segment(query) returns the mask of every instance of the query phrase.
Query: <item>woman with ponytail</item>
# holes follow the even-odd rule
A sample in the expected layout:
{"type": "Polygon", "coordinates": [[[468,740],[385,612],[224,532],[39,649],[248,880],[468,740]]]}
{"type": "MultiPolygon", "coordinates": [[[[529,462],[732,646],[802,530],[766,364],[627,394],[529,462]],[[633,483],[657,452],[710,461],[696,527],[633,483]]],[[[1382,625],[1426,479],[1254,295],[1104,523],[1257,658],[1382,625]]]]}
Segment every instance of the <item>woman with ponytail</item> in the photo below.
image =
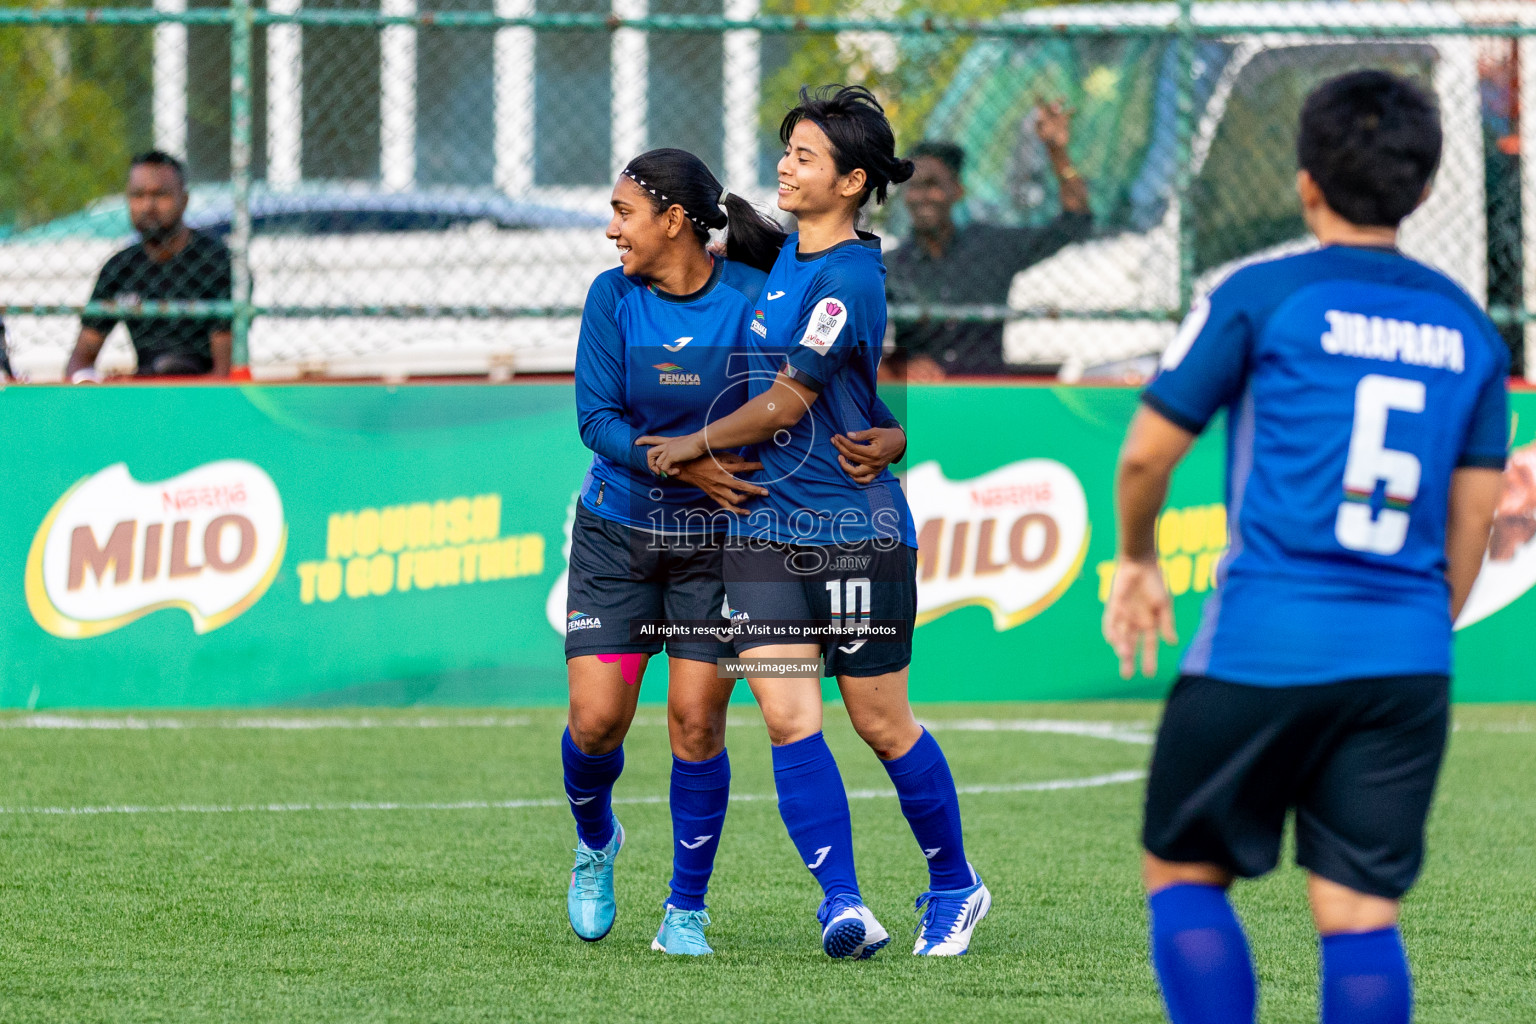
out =
{"type": "MultiPolygon", "coordinates": [[[[914,165],[895,156],[894,134],[877,99],[864,88],[830,86],[813,93],[805,89],[781,125],[778,205],[799,221],[768,275],[763,300],[751,326],[755,362],[747,402],[692,434],[675,438],[645,437],[652,469],[670,473],[712,451],[753,445],[769,493],[751,495],[746,518],[735,520],[725,556],[726,588],[736,621],[755,625],[733,638],[743,660],[824,660],[824,674],[835,676],[851,722],[885,766],[929,870],[930,889],[919,897],[918,956],[966,953],[973,929],[990,908],[991,896],[966,859],[956,789],[941,748],[914,718],[906,695],[916,603],[916,539],[910,511],[897,478],[883,469],[870,482],[851,480],[829,453],[857,462],[868,451],[847,436],[880,421],[875,385],[886,321],[880,240],[856,228],[859,209],[911,176],[914,165]]],[[[814,674],[788,679],[766,670],[746,675],[768,725],[781,815],[798,852],[825,893],[817,915],[828,956],[867,958],[890,940],[862,899],[854,867],[848,803],[836,763],[823,737],[820,679],[814,674]]]]}
{"type": "MultiPolygon", "coordinates": [[[[744,346],[763,283],[786,235],[742,198],[728,194],[701,160],[679,149],[660,149],[638,156],[625,167],[612,192],[608,236],[617,245],[621,266],[598,276],[586,299],[575,367],[579,434],[594,456],[578,502],[569,561],[566,648],[570,697],[568,727],[562,739],[563,780],[579,836],[567,900],[568,918],[578,937],[595,942],[608,934],[616,916],[612,867],[625,833],[612,814],[612,789],[623,767],[623,741],[635,713],[641,677],[650,658],[665,649],[668,656],[668,722],[673,758],[671,796],[674,866],[671,891],[653,948],[675,954],[708,954],[704,899],[727,807],[730,772],[723,737],[734,679],[717,679],[717,660],[730,655],[720,543],[745,498],[769,492],[737,476],[761,468],[734,452],[686,461],[662,476],[653,473],[636,438],[649,433],[693,431],[703,426],[710,408],[728,412],[745,398],[745,388],[731,380],[731,356],[744,346]],[[725,255],[717,257],[707,249],[712,228],[725,230],[725,255]]],[[[892,428],[877,442],[899,450],[902,434],[892,428]]]]}

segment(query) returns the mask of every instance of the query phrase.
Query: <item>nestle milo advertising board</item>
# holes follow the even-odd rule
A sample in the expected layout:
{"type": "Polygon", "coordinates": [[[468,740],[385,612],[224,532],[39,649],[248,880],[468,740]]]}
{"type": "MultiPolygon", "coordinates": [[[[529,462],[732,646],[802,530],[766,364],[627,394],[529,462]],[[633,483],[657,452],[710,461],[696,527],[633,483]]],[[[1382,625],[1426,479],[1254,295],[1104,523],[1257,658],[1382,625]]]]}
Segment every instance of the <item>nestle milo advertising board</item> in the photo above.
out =
{"type": "MultiPolygon", "coordinates": [[[[0,522],[0,706],[33,708],[446,703],[550,703],[564,700],[565,569],[575,497],[590,457],[579,441],[568,384],[405,386],[12,387],[0,390],[0,429],[9,442],[0,522]]],[[[910,450],[901,468],[919,536],[919,608],[911,682],[915,700],[975,700],[1161,696],[1173,677],[1177,652],[1166,651],[1160,680],[1121,682],[1098,632],[1113,556],[1112,474],[1117,449],[1137,397],[1127,389],[957,385],[914,388],[888,399],[909,426],[910,450]]],[[[1463,619],[1457,653],[1459,699],[1532,699],[1536,688],[1520,670],[1519,639],[1536,621],[1536,481],[1519,431],[1487,569],[1463,619]]],[[[1210,432],[1179,471],[1157,534],[1182,639],[1190,637],[1227,541],[1220,430],[1210,432]]],[[[666,675],[659,664],[646,675],[646,699],[661,699],[666,675]]]]}

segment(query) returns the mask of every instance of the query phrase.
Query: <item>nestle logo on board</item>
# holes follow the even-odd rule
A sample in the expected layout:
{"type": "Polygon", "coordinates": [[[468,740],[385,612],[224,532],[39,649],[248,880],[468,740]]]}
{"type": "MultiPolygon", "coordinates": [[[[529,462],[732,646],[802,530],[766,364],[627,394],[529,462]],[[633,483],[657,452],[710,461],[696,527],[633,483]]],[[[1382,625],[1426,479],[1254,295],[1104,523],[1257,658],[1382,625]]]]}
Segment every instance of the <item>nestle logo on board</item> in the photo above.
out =
{"type": "Polygon", "coordinates": [[[273,481],[260,467],[244,460],[219,460],[155,484],[135,481],[124,463],[112,465],[80,481],[60,498],[40,524],[28,555],[25,587],[28,606],[39,626],[59,637],[81,639],[111,632],[161,608],[181,608],[190,615],[195,633],[204,633],[227,624],[257,602],[271,584],[281,564],[286,544],[286,526],[280,497],[273,481]]]}

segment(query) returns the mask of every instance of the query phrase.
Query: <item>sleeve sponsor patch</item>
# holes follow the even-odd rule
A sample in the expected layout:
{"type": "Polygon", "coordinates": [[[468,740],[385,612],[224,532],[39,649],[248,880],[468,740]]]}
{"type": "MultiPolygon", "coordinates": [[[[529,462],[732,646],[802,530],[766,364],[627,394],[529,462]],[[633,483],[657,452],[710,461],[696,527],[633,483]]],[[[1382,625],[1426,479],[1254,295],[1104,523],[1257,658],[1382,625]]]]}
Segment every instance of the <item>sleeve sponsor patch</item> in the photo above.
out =
{"type": "Polygon", "coordinates": [[[834,343],[846,323],[848,314],[846,303],[834,297],[828,297],[817,301],[812,312],[804,334],[799,343],[810,348],[824,356],[834,343]]]}

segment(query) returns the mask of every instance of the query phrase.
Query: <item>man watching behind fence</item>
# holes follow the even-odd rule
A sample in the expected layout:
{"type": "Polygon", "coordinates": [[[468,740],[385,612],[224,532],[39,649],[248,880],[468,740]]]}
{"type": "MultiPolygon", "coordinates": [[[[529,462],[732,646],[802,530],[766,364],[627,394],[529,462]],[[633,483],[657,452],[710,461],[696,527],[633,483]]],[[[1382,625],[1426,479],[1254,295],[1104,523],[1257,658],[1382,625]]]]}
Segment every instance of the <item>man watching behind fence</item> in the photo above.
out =
{"type": "MultiPolygon", "coordinates": [[[[1058,102],[1040,105],[1032,115],[1033,130],[1043,144],[1057,182],[1061,208],[1057,217],[1044,226],[1015,228],[983,224],[955,225],[952,211],[965,197],[962,175],[965,153],[952,142],[922,142],[909,153],[917,168],[902,195],[912,222],[913,236],[887,257],[887,296],[890,303],[1005,304],[1014,274],[1054,254],[1065,245],[1086,239],[1092,227],[1087,185],[1068,157],[1071,111],[1058,102]]],[[[1000,374],[1018,371],[1003,356],[1001,323],[935,320],[896,324],[896,353],[889,362],[892,373],[914,381],[937,381],[951,374],[1000,374]]]]}
{"type": "MultiPolygon", "coordinates": [[[[184,168],[176,158],[157,150],[135,156],[130,167],[127,196],[130,219],[141,240],[112,256],[101,270],[90,299],[132,305],[146,301],[181,300],[229,301],[232,291],[231,255],[222,241],[187,226],[183,220],[188,200],[184,168]]],[[[139,375],[197,375],[228,376],[231,363],[232,335],[229,320],[197,317],[151,317],[131,316],[122,317],[136,352],[139,375]]],[[[94,366],[104,341],[117,322],[117,317],[83,317],[77,342],[66,367],[66,377],[75,382],[98,379],[94,366]]]]}

